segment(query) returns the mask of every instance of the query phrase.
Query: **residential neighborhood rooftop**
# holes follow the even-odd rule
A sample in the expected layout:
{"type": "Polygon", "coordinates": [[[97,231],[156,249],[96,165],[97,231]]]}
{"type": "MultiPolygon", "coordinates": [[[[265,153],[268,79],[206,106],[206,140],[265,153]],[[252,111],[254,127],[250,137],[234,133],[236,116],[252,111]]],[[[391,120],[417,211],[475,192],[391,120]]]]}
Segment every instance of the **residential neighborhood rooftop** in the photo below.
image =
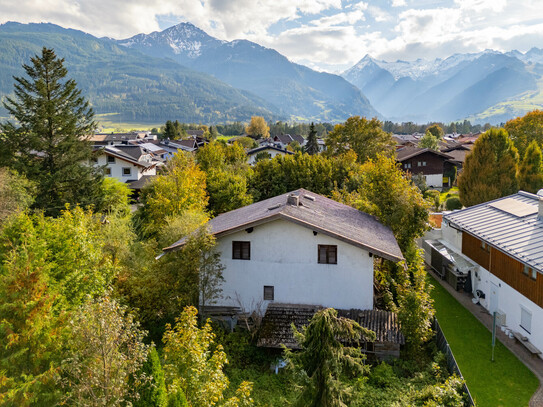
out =
{"type": "MultiPolygon", "coordinates": [[[[323,307],[312,305],[284,304],[272,303],[268,306],[262,323],[257,346],[266,347],[279,348],[283,345],[292,349],[300,349],[299,345],[295,340],[291,325],[294,324],[297,330],[301,330],[303,326],[307,326],[315,313],[323,307]]],[[[395,313],[382,310],[338,310],[338,316],[348,318],[355,321],[363,327],[374,331],[376,335],[375,342],[387,342],[401,345],[405,344],[405,339],[400,330],[398,319],[395,313]]]]}
{"type": "Polygon", "coordinates": [[[441,156],[446,159],[451,159],[452,157],[450,155],[437,151],[427,148],[422,148],[416,147],[408,146],[397,150],[397,161],[400,162],[427,152],[433,154],[441,156]]]}
{"type": "MultiPolygon", "coordinates": [[[[349,206],[303,189],[300,189],[280,195],[222,214],[212,219],[208,223],[211,233],[217,237],[249,228],[264,223],[279,219],[290,221],[309,228],[318,233],[322,233],[362,248],[380,257],[394,261],[399,261],[403,259],[402,253],[390,228],[382,224],[374,217],[349,206]]],[[[164,249],[166,251],[176,250],[186,242],[184,238],[164,249]]]]}
{"type": "Polygon", "coordinates": [[[541,204],[540,199],[537,195],[522,191],[515,194],[444,215],[444,220],[454,227],[465,231],[482,240],[487,242],[498,249],[530,267],[543,272],[543,220],[538,214],[541,204]]]}

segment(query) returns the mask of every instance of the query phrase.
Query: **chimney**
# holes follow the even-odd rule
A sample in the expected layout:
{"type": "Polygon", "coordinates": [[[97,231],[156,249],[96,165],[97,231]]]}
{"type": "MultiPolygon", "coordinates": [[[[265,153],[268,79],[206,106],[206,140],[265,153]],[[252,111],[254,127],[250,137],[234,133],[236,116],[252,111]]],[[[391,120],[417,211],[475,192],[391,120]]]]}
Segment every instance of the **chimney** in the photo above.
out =
{"type": "Polygon", "coordinates": [[[537,193],[538,199],[539,197],[538,206],[538,220],[543,221],[543,189],[540,189],[537,193]]]}
{"type": "Polygon", "coordinates": [[[295,206],[299,206],[299,195],[297,195],[293,193],[292,193],[288,195],[287,200],[287,204],[289,204],[295,206]]]}

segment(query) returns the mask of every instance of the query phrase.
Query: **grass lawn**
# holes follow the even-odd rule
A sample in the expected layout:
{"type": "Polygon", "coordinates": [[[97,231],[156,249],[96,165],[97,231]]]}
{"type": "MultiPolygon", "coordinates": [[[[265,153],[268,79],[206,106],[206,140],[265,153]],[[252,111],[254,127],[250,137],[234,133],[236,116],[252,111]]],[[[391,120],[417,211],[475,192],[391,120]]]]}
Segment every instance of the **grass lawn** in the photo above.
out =
{"type": "Polygon", "coordinates": [[[531,397],[538,387],[539,382],[533,373],[512,354],[502,343],[497,340],[495,350],[495,361],[491,363],[491,332],[441,286],[431,276],[431,283],[435,287],[432,292],[437,318],[446,337],[477,406],[484,407],[510,406],[515,407],[528,406],[531,397]]]}

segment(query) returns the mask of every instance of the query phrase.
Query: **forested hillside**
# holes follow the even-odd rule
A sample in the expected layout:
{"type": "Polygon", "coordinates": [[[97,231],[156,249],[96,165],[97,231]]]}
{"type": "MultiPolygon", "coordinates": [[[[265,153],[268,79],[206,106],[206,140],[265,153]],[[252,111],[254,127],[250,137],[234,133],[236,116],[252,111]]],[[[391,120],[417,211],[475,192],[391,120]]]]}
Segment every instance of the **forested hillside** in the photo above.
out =
{"type": "MultiPolygon", "coordinates": [[[[191,70],[173,61],[146,56],[134,50],[119,46],[112,40],[100,39],[76,30],[65,29],[51,24],[28,24],[8,23],[0,26],[0,97],[4,97],[13,91],[13,77],[22,75],[22,64],[27,62],[45,46],[54,48],[57,54],[66,59],[66,65],[97,113],[120,113],[116,118],[122,121],[135,121],[155,123],[174,118],[187,122],[201,122],[210,123],[240,120],[244,121],[257,114],[270,119],[283,117],[278,113],[278,109],[266,101],[247,92],[236,89],[208,75],[191,70]]],[[[6,112],[2,108],[0,116],[5,116],[6,112]]]]}

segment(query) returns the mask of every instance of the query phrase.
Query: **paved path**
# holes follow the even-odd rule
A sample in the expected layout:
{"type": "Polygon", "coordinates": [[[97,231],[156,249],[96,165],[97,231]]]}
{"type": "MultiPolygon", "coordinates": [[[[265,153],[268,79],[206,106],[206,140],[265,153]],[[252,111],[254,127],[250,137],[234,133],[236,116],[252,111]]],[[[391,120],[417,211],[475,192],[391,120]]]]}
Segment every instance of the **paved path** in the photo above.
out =
{"type": "MultiPolygon", "coordinates": [[[[543,407],[543,361],[540,357],[535,357],[522,345],[507,336],[499,329],[497,329],[497,338],[522,362],[536,375],[540,382],[540,386],[531,398],[529,407],[543,407]]],[[[431,274],[438,283],[439,283],[467,309],[491,332],[493,319],[489,312],[484,307],[475,304],[471,301],[472,295],[463,292],[455,291],[452,286],[448,284],[445,280],[441,280],[435,273],[431,272],[431,274]]]]}

